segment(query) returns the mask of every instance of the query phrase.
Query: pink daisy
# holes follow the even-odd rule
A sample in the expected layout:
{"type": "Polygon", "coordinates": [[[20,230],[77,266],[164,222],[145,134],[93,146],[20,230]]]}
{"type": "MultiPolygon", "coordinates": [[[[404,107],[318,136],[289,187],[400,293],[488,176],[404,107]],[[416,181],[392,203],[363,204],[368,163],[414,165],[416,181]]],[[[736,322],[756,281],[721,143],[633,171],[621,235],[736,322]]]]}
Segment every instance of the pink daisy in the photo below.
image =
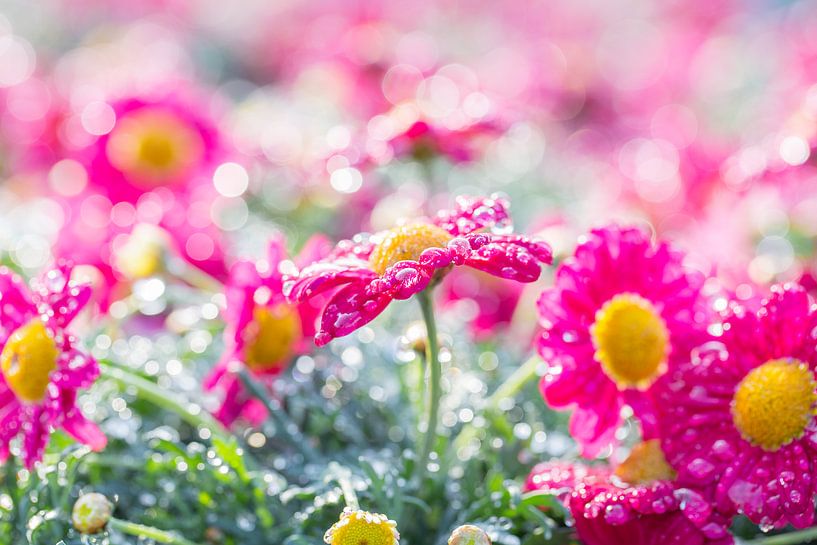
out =
{"type": "MultiPolygon", "coordinates": [[[[159,227],[169,235],[169,243],[186,261],[220,280],[226,277],[220,231],[212,224],[211,211],[214,199],[218,196],[213,185],[213,173],[225,154],[223,142],[214,120],[205,114],[203,98],[191,99],[189,91],[158,92],[148,95],[122,98],[104,106],[113,124],[108,132],[92,139],[88,146],[78,151],[71,159],[70,177],[88,181],[84,191],[63,201],[66,220],[56,245],[56,255],[69,257],[77,263],[92,265],[99,270],[104,280],[103,303],[107,303],[120,283],[134,275],[119,265],[115,257],[140,226],[159,227]]],[[[143,251],[155,254],[155,244],[146,244],[143,251]]],[[[158,261],[151,255],[145,255],[144,264],[158,261]]]]}
{"type": "Polygon", "coordinates": [[[76,347],[77,341],[65,329],[90,298],[90,287],[83,285],[76,285],[70,281],[71,267],[60,263],[56,268],[48,271],[28,289],[22,280],[5,267],[0,268],[0,368],[0,460],[6,460],[10,453],[10,441],[22,434],[22,459],[28,468],[41,458],[52,429],[61,428],[79,441],[98,451],[106,446],[106,438],[96,425],[85,418],[76,405],[77,390],[91,386],[100,373],[96,361],[76,347]]]}
{"type": "Polygon", "coordinates": [[[766,529],[792,524],[798,528],[813,524],[816,486],[813,476],[817,468],[817,425],[815,421],[817,349],[817,307],[801,286],[774,286],[771,296],[755,312],[735,303],[723,324],[723,335],[719,340],[701,348],[689,364],[674,372],[661,396],[659,420],[665,453],[685,484],[712,490],[719,509],[726,511],[735,508],[766,529]]]}
{"type": "Polygon", "coordinates": [[[302,270],[287,286],[288,296],[294,302],[303,302],[329,290],[335,290],[324,311],[315,341],[320,347],[334,338],[346,335],[371,321],[382,312],[391,301],[406,299],[423,290],[454,265],[465,265],[502,278],[524,282],[533,282],[540,276],[540,263],[550,263],[552,259],[550,247],[544,242],[519,235],[506,234],[508,226],[507,202],[497,197],[475,199],[458,197],[456,209],[442,211],[432,220],[419,220],[371,236],[358,234],[354,239],[340,242],[329,257],[302,270]]]}
{"type": "Polygon", "coordinates": [[[608,467],[551,462],[537,466],[528,479],[525,489],[554,494],[559,497],[570,511],[579,537],[587,545],[662,545],[669,543],[688,545],[726,545],[734,542],[728,531],[729,518],[716,511],[700,493],[678,486],[673,480],[675,475],[664,457],[657,439],[636,445],[627,459],[614,470],[608,467]]]}
{"type": "MultiPolygon", "coordinates": [[[[293,356],[308,350],[314,333],[319,309],[313,306],[311,301],[299,304],[290,304],[283,295],[283,267],[287,259],[284,237],[277,236],[270,242],[267,260],[258,262],[240,261],[232,267],[226,287],[227,308],[224,315],[227,323],[224,335],[225,351],[220,361],[204,381],[206,390],[220,389],[223,394],[223,401],[215,416],[228,427],[241,415],[256,425],[267,416],[266,407],[246,392],[241,381],[234,371],[234,365],[243,365],[267,386],[285,370],[293,356]]],[[[327,254],[329,241],[317,236],[309,240],[293,266],[305,266],[327,254]]]]}
{"type": "Polygon", "coordinates": [[[657,379],[688,358],[689,350],[704,340],[707,310],[700,292],[703,276],[684,267],[683,255],[665,243],[653,243],[648,234],[639,229],[610,226],[592,231],[578,246],[573,257],[566,259],[557,270],[554,287],[544,291],[538,303],[543,331],[538,340],[538,350],[549,367],[541,383],[542,393],[549,405],[558,408],[575,407],[570,423],[570,432],[581,446],[584,455],[592,457],[612,441],[615,430],[621,424],[621,408],[628,404],[640,419],[644,437],[655,437],[655,414],[652,388],[657,379]]]}

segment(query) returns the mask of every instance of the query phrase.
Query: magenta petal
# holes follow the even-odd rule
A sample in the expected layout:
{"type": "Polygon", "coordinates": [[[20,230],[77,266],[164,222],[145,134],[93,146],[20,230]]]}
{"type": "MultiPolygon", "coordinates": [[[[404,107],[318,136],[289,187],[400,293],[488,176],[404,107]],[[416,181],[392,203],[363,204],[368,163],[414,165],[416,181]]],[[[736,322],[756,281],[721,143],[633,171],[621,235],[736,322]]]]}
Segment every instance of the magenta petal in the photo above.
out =
{"type": "Polygon", "coordinates": [[[382,312],[392,299],[389,295],[381,294],[367,295],[359,284],[352,284],[339,290],[328,303],[321,320],[321,330],[316,336],[316,344],[320,346],[324,345],[334,338],[344,336],[368,323],[382,312]]]}
{"type": "Polygon", "coordinates": [[[289,300],[295,302],[301,302],[333,288],[346,284],[354,283],[356,285],[365,283],[376,278],[377,274],[364,266],[364,262],[360,262],[354,266],[323,262],[319,262],[305,268],[293,283],[287,294],[289,300]]]}
{"type": "Polygon", "coordinates": [[[33,408],[28,416],[30,425],[30,429],[25,430],[23,438],[23,447],[22,457],[26,468],[31,469],[35,463],[41,459],[50,434],[49,431],[49,420],[47,412],[42,406],[33,408]]]}
{"type": "Polygon", "coordinates": [[[246,402],[247,397],[242,384],[236,376],[229,373],[222,373],[219,385],[224,390],[223,401],[219,408],[213,415],[228,429],[235,421],[240,416],[246,402]]]}
{"type": "Polygon", "coordinates": [[[66,432],[78,441],[89,446],[93,451],[100,451],[104,449],[107,444],[107,439],[97,425],[83,416],[77,407],[73,407],[65,416],[63,423],[63,427],[66,432]]]}
{"type": "Polygon", "coordinates": [[[455,236],[468,234],[478,230],[486,229],[500,225],[504,225],[509,222],[508,209],[509,204],[506,200],[495,196],[487,198],[473,198],[461,196],[457,198],[457,207],[452,210],[444,210],[437,213],[434,223],[455,236]]]}
{"type": "Polygon", "coordinates": [[[569,426],[570,433],[576,440],[582,448],[582,455],[588,458],[593,458],[599,455],[603,449],[612,443],[615,437],[615,431],[620,420],[619,413],[619,406],[608,406],[605,410],[576,408],[570,419],[569,426]]]}
{"type": "Polygon", "coordinates": [[[0,315],[0,343],[4,343],[9,334],[26,322],[33,316],[37,314],[36,308],[22,279],[5,267],[0,267],[0,315]]]}
{"type": "Polygon", "coordinates": [[[523,247],[498,243],[490,243],[473,252],[465,261],[465,265],[484,271],[498,277],[521,282],[533,282],[538,279],[541,271],[539,262],[523,247]]]}
{"type": "Polygon", "coordinates": [[[427,287],[433,275],[434,269],[429,267],[422,266],[418,262],[410,261],[402,261],[388,268],[382,277],[376,284],[378,293],[386,293],[395,299],[404,300],[421,291],[427,287]]]}
{"type": "Polygon", "coordinates": [[[77,389],[90,387],[99,375],[99,368],[95,359],[69,345],[69,348],[61,354],[58,364],[58,371],[52,374],[52,383],[61,388],[77,389]]]}
{"type": "Polygon", "coordinates": [[[329,255],[332,250],[332,244],[328,237],[320,234],[316,234],[309,238],[306,242],[298,255],[294,261],[298,268],[303,268],[324,258],[329,255]]]}

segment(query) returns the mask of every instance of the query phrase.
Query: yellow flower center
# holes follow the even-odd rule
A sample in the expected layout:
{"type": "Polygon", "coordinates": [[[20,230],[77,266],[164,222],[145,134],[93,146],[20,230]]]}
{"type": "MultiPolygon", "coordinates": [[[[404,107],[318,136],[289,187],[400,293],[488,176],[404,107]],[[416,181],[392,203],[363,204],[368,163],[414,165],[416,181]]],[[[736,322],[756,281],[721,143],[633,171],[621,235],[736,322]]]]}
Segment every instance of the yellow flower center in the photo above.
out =
{"type": "Polygon", "coordinates": [[[660,446],[660,440],[652,439],[635,445],[626,460],[619,465],[614,472],[616,476],[625,482],[632,485],[647,484],[659,480],[672,480],[676,477],[676,473],[668,463],[660,446]]]}
{"type": "Polygon", "coordinates": [[[7,385],[21,401],[31,403],[41,402],[44,397],[50,381],[50,374],[57,366],[57,360],[59,353],[56,344],[43,323],[39,318],[34,318],[26,324],[15,330],[8,339],[0,355],[0,365],[7,385]]]}
{"type": "Polygon", "coordinates": [[[374,249],[370,257],[370,263],[374,271],[381,275],[391,266],[401,261],[418,259],[423,251],[429,248],[444,248],[453,237],[446,231],[434,225],[418,223],[396,227],[386,232],[381,240],[374,249]]]}
{"type": "Polygon", "coordinates": [[[399,537],[395,522],[388,519],[385,515],[358,510],[344,512],[340,520],[327,531],[324,537],[325,544],[333,545],[397,545],[399,537]]]}
{"type": "Polygon", "coordinates": [[[796,359],[784,359],[770,360],[749,372],[738,385],[733,398],[731,407],[734,424],[745,440],[767,451],[775,451],[784,445],[802,436],[815,413],[816,392],[817,383],[812,372],[806,364],[796,359]]]}
{"type": "Polygon", "coordinates": [[[253,312],[253,320],[245,331],[245,339],[247,343],[244,350],[245,364],[251,369],[260,371],[271,370],[284,364],[292,352],[295,342],[301,331],[301,327],[299,315],[293,308],[285,304],[280,304],[273,307],[257,306],[253,312]]]}
{"type": "Polygon", "coordinates": [[[669,333],[664,321],[652,303],[637,295],[630,293],[623,293],[615,296],[603,305],[595,315],[595,321],[590,330],[596,358],[604,371],[620,388],[632,388],[647,389],[666,369],[666,362],[669,351],[669,333]]]}
{"type": "Polygon", "coordinates": [[[150,109],[146,108],[127,115],[118,121],[107,144],[107,153],[110,161],[115,167],[134,178],[132,181],[140,185],[155,186],[171,181],[191,165],[200,160],[203,153],[203,141],[195,129],[172,114],[158,108],[150,109]]]}

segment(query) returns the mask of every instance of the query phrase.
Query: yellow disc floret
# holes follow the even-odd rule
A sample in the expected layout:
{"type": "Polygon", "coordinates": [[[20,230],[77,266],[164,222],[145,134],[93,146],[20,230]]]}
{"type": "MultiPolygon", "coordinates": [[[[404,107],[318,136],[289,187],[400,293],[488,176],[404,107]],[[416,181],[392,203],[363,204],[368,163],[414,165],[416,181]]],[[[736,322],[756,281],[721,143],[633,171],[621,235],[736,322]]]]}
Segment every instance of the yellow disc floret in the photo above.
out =
{"type": "Polygon", "coordinates": [[[620,479],[626,483],[632,485],[646,484],[660,480],[672,480],[676,477],[676,473],[668,463],[661,448],[660,440],[652,439],[635,445],[627,458],[616,469],[614,473],[620,479]]]}
{"type": "Polygon", "coordinates": [[[768,451],[775,451],[784,445],[802,436],[815,414],[816,392],[817,384],[813,373],[806,364],[796,359],[785,358],[768,361],[749,372],[738,385],[733,398],[731,407],[734,424],[744,439],[754,445],[768,451]]]}
{"type": "Polygon", "coordinates": [[[8,386],[21,401],[31,403],[42,401],[49,385],[51,372],[57,367],[57,360],[59,353],[55,342],[40,318],[34,318],[26,324],[15,330],[8,339],[0,355],[0,364],[5,381],[8,386]]]}
{"type": "Polygon", "coordinates": [[[453,237],[446,231],[434,225],[418,223],[394,228],[386,232],[371,254],[370,263],[373,270],[381,275],[391,266],[401,261],[418,259],[423,251],[429,248],[444,248],[453,237]]]}
{"type": "Polygon", "coordinates": [[[290,306],[285,303],[270,307],[262,306],[256,306],[253,312],[253,320],[247,327],[245,334],[246,345],[244,351],[244,361],[249,368],[260,371],[270,370],[283,364],[293,351],[294,345],[301,332],[301,325],[298,313],[290,306]]]}
{"type": "Polygon", "coordinates": [[[615,296],[604,304],[596,313],[594,322],[590,329],[596,359],[606,374],[621,388],[648,388],[666,369],[666,362],[669,351],[669,333],[665,323],[657,310],[651,302],[635,294],[623,293],[615,296]]]}
{"type": "Polygon", "coordinates": [[[342,514],[339,521],[332,526],[324,535],[324,542],[330,545],[398,545],[399,537],[395,522],[384,515],[360,510],[352,510],[347,507],[342,514]]]}
{"type": "Polygon", "coordinates": [[[158,185],[171,180],[192,164],[200,160],[203,153],[203,141],[195,129],[169,112],[158,109],[144,109],[125,116],[119,121],[111,134],[106,150],[109,159],[116,168],[135,177],[135,181],[149,185],[158,185]]]}

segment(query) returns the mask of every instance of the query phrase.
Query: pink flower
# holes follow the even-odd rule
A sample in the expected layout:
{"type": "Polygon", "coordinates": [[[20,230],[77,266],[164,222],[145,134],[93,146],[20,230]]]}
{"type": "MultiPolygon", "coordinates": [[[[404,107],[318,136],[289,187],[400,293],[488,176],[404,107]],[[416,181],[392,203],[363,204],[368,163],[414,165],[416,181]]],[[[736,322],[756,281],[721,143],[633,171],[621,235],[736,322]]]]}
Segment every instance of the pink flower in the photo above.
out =
{"type": "Polygon", "coordinates": [[[492,122],[481,122],[468,125],[458,130],[454,130],[432,124],[424,120],[417,120],[406,129],[394,135],[388,142],[394,156],[399,157],[411,156],[419,160],[429,159],[435,156],[444,156],[454,163],[467,162],[474,158],[476,145],[480,139],[484,140],[488,138],[498,136],[501,131],[497,124],[492,122]]]}
{"type": "Polygon", "coordinates": [[[689,364],[675,371],[659,399],[659,419],[664,450],[683,484],[712,490],[718,507],[723,511],[737,509],[763,528],[782,527],[788,522],[797,527],[811,526],[814,519],[815,482],[813,476],[817,468],[817,424],[814,417],[817,400],[815,369],[817,365],[817,308],[801,286],[774,286],[771,296],[755,312],[735,303],[723,324],[723,335],[719,340],[701,348],[689,364]]]}
{"type": "Polygon", "coordinates": [[[700,292],[704,277],[683,267],[683,255],[665,243],[654,244],[646,233],[638,229],[610,226],[592,231],[578,246],[573,257],[566,259],[557,271],[554,287],[544,291],[538,303],[543,331],[538,340],[539,352],[549,367],[541,383],[542,393],[549,405],[558,408],[575,407],[570,423],[570,432],[582,447],[584,455],[592,457],[612,441],[614,433],[621,421],[622,406],[629,405],[640,419],[644,436],[649,439],[655,436],[655,412],[652,387],[658,379],[688,358],[689,350],[704,340],[707,310],[700,292]]]}
{"type": "Polygon", "coordinates": [[[42,457],[51,429],[61,428],[73,437],[99,451],[106,446],[106,438],[95,424],[84,418],[76,404],[77,390],[91,386],[100,373],[95,361],[76,347],[76,340],[65,329],[90,298],[90,287],[70,283],[71,266],[61,264],[46,273],[28,289],[20,278],[4,267],[0,268],[0,297],[3,303],[0,307],[0,400],[0,460],[5,460],[10,455],[10,442],[17,436],[22,436],[22,459],[29,468],[42,457]]]}
{"type": "Polygon", "coordinates": [[[515,282],[505,281],[483,272],[464,269],[460,269],[449,276],[441,287],[446,307],[461,307],[468,317],[470,329],[476,339],[481,340],[489,338],[510,324],[523,291],[522,285],[515,282]]]}
{"type": "MultiPolygon", "coordinates": [[[[273,379],[286,369],[292,357],[307,350],[314,335],[319,309],[313,306],[311,301],[299,304],[291,304],[282,296],[283,276],[282,267],[287,259],[284,237],[277,236],[271,241],[267,260],[258,262],[240,261],[232,267],[226,287],[227,306],[225,316],[227,323],[224,335],[225,351],[220,361],[204,381],[206,390],[220,389],[223,394],[223,401],[215,416],[228,427],[241,415],[256,425],[267,416],[266,408],[244,390],[243,384],[233,371],[235,365],[243,365],[267,386],[271,386],[273,379]]],[[[304,266],[327,254],[328,240],[316,236],[309,240],[293,266],[304,266]]]]}
{"type": "Polygon", "coordinates": [[[335,290],[324,310],[316,342],[320,347],[334,338],[346,335],[369,322],[382,312],[391,301],[407,299],[426,288],[453,265],[465,265],[502,278],[531,283],[540,276],[540,263],[550,263],[552,259],[550,247],[544,242],[523,236],[497,233],[508,229],[507,201],[496,197],[474,199],[459,197],[456,209],[439,212],[434,220],[421,220],[370,236],[358,235],[354,239],[340,242],[329,257],[302,270],[288,287],[289,300],[303,302],[330,290],[335,290]]]}
{"type": "Polygon", "coordinates": [[[204,104],[180,92],[158,92],[145,96],[135,96],[112,101],[107,107],[114,124],[108,132],[92,139],[90,144],[76,153],[64,175],[72,180],[87,179],[85,191],[64,200],[66,220],[56,245],[57,256],[71,257],[74,262],[96,266],[104,278],[103,308],[120,282],[131,279],[132,275],[117,264],[115,256],[139,226],[161,227],[169,235],[171,247],[188,262],[220,280],[226,277],[220,231],[211,222],[211,208],[217,195],[212,180],[217,164],[225,155],[222,140],[214,121],[202,113],[204,104]]]}
{"type": "Polygon", "coordinates": [[[658,440],[651,440],[635,446],[626,460],[614,469],[607,466],[590,466],[553,461],[536,466],[526,482],[525,490],[554,494],[563,502],[572,515],[579,538],[587,545],[662,545],[669,543],[688,545],[726,545],[734,542],[728,531],[729,518],[713,509],[704,496],[697,492],[674,483],[674,473],[664,457],[658,440]]]}

